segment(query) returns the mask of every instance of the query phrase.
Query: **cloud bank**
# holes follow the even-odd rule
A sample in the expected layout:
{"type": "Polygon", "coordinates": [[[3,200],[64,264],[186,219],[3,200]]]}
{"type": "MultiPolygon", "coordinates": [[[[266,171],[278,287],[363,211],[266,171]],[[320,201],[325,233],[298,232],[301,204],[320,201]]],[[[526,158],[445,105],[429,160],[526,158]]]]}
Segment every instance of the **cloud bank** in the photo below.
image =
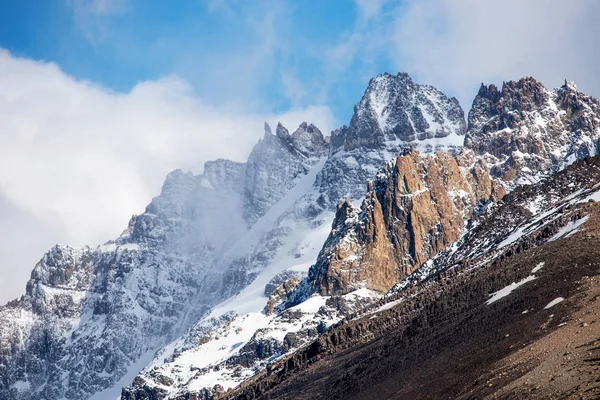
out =
{"type": "MultiPolygon", "coordinates": [[[[600,61],[600,27],[600,2],[593,0],[580,0],[567,2],[560,0],[514,0],[492,1],[470,0],[407,0],[395,5],[391,17],[393,26],[389,54],[397,68],[404,69],[413,74],[422,82],[436,86],[458,97],[465,111],[469,109],[480,82],[500,84],[504,81],[515,80],[525,76],[533,76],[550,88],[559,87],[566,79],[578,82],[579,89],[596,96],[600,95],[600,80],[597,73],[597,66],[600,61]]],[[[383,10],[378,15],[384,18],[383,10]]]]}
{"type": "Polygon", "coordinates": [[[16,57],[0,49],[0,234],[3,240],[0,250],[2,277],[0,281],[0,304],[22,294],[31,269],[47,249],[57,243],[95,246],[118,235],[125,227],[132,214],[141,212],[152,197],[158,194],[165,175],[173,169],[181,168],[201,173],[204,161],[221,157],[243,161],[253,146],[263,134],[262,128],[264,119],[273,124],[280,121],[292,129],[305,120],[313,122],[326,133],[336,125],[329,109],[325,107],[306,107],[277,115],[263,115],[247,112],[240,104],[229,104],[215,107],[198,97],[186,82],[174,76],[137,84],[129,93],[116,93],[91,83],[78,81],[63,73],[56,65],[16,57]]]}

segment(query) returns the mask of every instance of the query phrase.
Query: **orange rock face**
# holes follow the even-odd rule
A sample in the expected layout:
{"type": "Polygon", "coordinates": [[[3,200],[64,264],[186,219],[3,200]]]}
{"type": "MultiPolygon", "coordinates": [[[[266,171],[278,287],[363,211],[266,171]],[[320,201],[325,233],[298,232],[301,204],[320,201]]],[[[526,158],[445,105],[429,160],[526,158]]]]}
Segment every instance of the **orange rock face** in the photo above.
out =
{"type": "Polygon", "coordinates": [[[379,176],[375,182],[369,184],[367,194],[359,212],[348,202],[339,205],[330,235],[311,273],[314,291],[324,295],[343,294],[362,286],[380,292],[386,292],[395,284],[457,239],[464,232],[466,223],[477,204],[491,200],[496,201],[504,195],[502,186],[491,180],[485,169],[477,166],[468,169],[459,167],[457,160],[449,154],[438,152],[434,156],[422,157],[419,152],[413,151],[397,158],[396,163],[379,176]]]}

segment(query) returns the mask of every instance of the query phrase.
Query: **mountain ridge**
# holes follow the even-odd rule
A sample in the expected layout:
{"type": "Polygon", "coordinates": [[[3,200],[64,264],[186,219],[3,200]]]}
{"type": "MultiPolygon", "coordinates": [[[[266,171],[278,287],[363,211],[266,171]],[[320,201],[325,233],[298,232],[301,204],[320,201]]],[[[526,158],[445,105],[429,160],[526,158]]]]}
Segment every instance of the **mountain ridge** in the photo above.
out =
{"type": "MultiPolygon", "coordinates": [[[[430,86],[416,84],[405,74],[374,77],[357,107],[350,125],[332,133],[329,144],[317,127],[304,123],[292,134],[279,124],[274,135],[267,124],[265,134],[245,164],[222,160],[207,162],[202,176],[175,171],[167,177],[161,195],[151,201],[145,212],[133,218],[121,237],[95,249],[55,248],[33,277],[24,298],[0,309],[0,359],[3,365],[0,398],[85,398],[111,388],[130,372],[145,353],[157,353],[152,362],[123,393],[124,398],[146,398],[144,392],[176,397],[192,387],[208,396],[220,391],[211,384],[222,379],[235,386],[279,357],[298,349],[349,315],[379,301],[381,294],[359,286],[341,295],[307,298],[305,303],[282,307],[307,276],[331,230],[328,225],[334,218],[338,202],[348,198],[336,211],[347,213],[364,198],[366,182],[375,179],[383,166],[411,146],[427,155],[441,149],[451,153],[444,168],[460,169],[469,195],[482,200],[498,184],[510,185],[521,178],[533,181],[570,161],[597,151],[587,145],[597,137],[598,104],[569,85],[553,94],[532,82],[518,96],[512,90],[521,90],[518,84],[507,84],[506,95],[489,88],[478,96],[481,104],[469,119],[471,137],[459,103],[430,86]],[[558,105],[548,116],[560,127],[544,131],[557,137],[560,146],[543,150],[561,152],[555,164],[521,162],[517,152],[540,130],[528,129],[548,104],[558,105]],[[227,342],[213,352],[214,359],[200,369],[170,374],[186,358],[192,367],[216,339],[208,332],[219,332],[221,339],[243,339],[243,347],[227,342]],[[491,126],[512,128],[502,134],[522,140],[501,154],[482,151],[497,139],[475,141],[475,132],[485,138],[491,126]],[[497,107],[502,96],[512,100],[510,112],[497,107]],[[576,138],[573,142],[561,142],[564,131],[576,138]],[[456,138],[470,138],[463,150],[456,138]],[[507,118],[514,112],[520,112],[520,120],[507,118]],[[379,91],[389,104],[380,105],[379,91]],[[266,296],[265,285],[275,289],[266,296]],[[270,302],[271,312],[261,312],[270,302]]],[[[435,252],[441,254],[464,233],[464,219],[471,211],[472,203],[460,217],[463,227],[442,241],[435,252]]],[[[405,275],[386,278],[386,289],[394,281],[405,275]]],[[[415,267],[424,269],[431,252],[415,267]]],[[[487,205],[475,211],[485,213],[487,205]]]]}

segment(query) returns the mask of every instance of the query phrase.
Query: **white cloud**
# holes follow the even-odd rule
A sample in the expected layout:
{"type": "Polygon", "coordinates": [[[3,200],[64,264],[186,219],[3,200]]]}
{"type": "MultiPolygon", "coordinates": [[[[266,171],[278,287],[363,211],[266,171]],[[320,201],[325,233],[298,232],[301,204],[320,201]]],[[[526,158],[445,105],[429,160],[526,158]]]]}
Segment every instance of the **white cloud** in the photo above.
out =
{"type": "Polygon", "coordinates": [[[600,35],[600,26],[597,22],[600,12],[600,3],[594,0],[580,0],[567,3],[561,0],[514,0],[492,1],[470,0],[407,0],[396,9],[395,32],[389,53],[394,59],[397,67],[415,75],[421,82],[431,84],[458,97],[465,110],[469,110],[473,98],[481,82],[498,84],[526,76],[534,76],[550,88],[561,85],[564,79],[575,80],[581,89],[596,95],[600,94],[600,81],[597,76],[597,65],[600,60],[600,43],[597,39],[600,35]]]}
{"type": "Polygon", "coordinates": [[[336,124],[331,113],[327,107],[308,107],[287,112],[281,115],[262,115],[247,111],[238,105],[230,104],[215,107],[197,97],[186,82],[174,76],[138,84],[128,93],[115,93],[93,84],[76,80],[63,73],[56,65],[17,58],[0,49],[0,204],[1,234],[3,238],[10,237],[10,246],[0,246],[0,273],[3,277],[0,286],[0,303],[23,293],[25,282],[33,265],[49,247],[56,243],[97,245],[119,234],[132,214],[141,212],[152,197],[158,194],[165,175],[171,170],[179,168],[200,172],[204,161],[221,157],[243,161],[261,134],[264,119],[273,124],[280,120],[292,130],[304,120],[317,124],[326,135],[336,124]]]}

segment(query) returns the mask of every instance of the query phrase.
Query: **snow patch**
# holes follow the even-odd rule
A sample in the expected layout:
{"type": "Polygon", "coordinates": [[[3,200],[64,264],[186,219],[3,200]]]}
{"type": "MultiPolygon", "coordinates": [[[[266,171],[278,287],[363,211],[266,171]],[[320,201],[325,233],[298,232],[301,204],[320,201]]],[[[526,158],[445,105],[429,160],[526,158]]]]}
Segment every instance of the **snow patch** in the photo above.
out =
{"type": "Polygon", "coordinates": [[[557,298],[553,300],[544,307],[544,309],[548,309],[564,301],[564,298],[560,297],[557,297],[557,298]]]}
{"type": "Polygon", "coordinates": [[[531,274],[535,274],[537,272],[542,269],[545,264],[545,262],[540,262],[532,269],[531,274]]]}
{"type": "Polygon", "coordinates": [[[576,221],[571,221],[557,232],[553,237],[548,240],[553,241],[559,239],[563,237],[567,237],[575,233],[580,230],[578,228],[582,225],[588,220],[589,216],[586,215],[582,218],[576,221]]]}
{"type": "Polygon", "coordinates": [[[489,305],[507,296],[512,293],[512,291],[525,284],[536,279],[535,275],[529,275],[529,276],[516,283],[514,282],[498,291],[490,294],[490,299],[486,301],[486,305],[489,305]]]}
{"type": "Polygon", "coordinates": [[[520,227],[513,232],[505,239],[499,244],[497,248],[500,249],[505,247],[515,242],[525,235],[525,233],[526,227],[520,227]]]}
{"type": "Polygon", "coordinates": [[[375,313],[376,313],[391,309],[392,308],[401,303],[404,299],[400,299],[398,300],[392,301],[381,306],[374,311],[372,312],[375,313]]]}
{"type": "Polygon", "coordinates": [[[26,391],[30,389],[30,385],[29,381],[16,381],[10,386],[13,388],[17,390],[18,391],[26,391]]]}

